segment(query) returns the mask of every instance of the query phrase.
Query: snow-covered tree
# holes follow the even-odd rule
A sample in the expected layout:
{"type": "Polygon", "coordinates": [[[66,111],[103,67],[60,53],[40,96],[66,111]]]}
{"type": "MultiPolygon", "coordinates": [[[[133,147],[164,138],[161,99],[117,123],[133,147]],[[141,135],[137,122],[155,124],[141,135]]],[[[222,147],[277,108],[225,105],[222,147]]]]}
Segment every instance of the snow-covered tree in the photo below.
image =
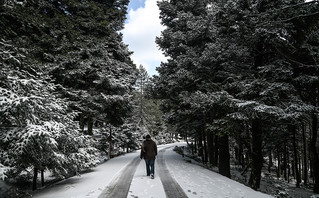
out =
{"type": "Polygon", "coordinates": [[[51,170],[56,176],[63,177],[69,176],[75,172],[93,167],[98,162],[95,154],[96,150],[91,139],[81,134],[74,119],[77,113],[70,110],[67,101],[58,97],[55,93],[57,89],[56,85],[48,82],[42,77],[33,75],[22,69],[13,70],[14,66],[11,62],[22,63],[25,56],[22,49],[15,48],[9,42],[1,41],[1,60],[4,66],[0,68],[0,74],[7,74],[1,76],[0,91],[0,113],[1,117],[0,124],[0,139],[1,163],[10,167],[11,176],[17,176],[23,171],[28,171],[33,170],[33,189],[36,189],[36,182],[38,171],[51,170]]]}
{"type": "Polygon", "coordinates": [[[15,6],[9,6],[7,1],[3,3],[2,7],[3,13],[1,23],[1,32],[4,37],[14,40],[15,44],[28,48],[32,48],[27,57],[29,63],[39,62],[33,66],[46,73],[50,73],[52,79],[55,83],[64,86],[60,90],[61,94],[73,101],[73,109],[80,112],[78,119],[82,129],[84,125],[88,125],[88,133],[91,134],[94,120],[100,120],[117,125],[123,123],[125,118],[130,110],[130,92],[135,81],[136,72],[135,67],[129,57],[131,53],[122,41],[122,36],[118,31],[123,28],[128,0],[104,1],[55,1],[29,0],[18,4],[12,3],[15,6]],[[16,24],[20,24],[21,27],[17,28],[16,24]]]}
{"type": "MultiPolygon", "coordinates": [[[[263,122],[276,118],[280,120],[273,120],[274,123],[284,119],[288,125],[287,130],[291,130],[291,127],[300,116],[314,109],[313,106],[309,106],[307,102],[303,101],[294,82],[298,75],[297,71],[308,63],[298,57],[298,53],[304,53],[302,45],[312,33],[308,28],[300,28],[308,20],[308,25],[315,29],[316,26],[312,19],[319,17],[315,10],[316,2],[306,3],[303,1],[279,1],[275,2],[259,1],[255,4],[249,1],[227,1],[221,12],[219,22],[224,28],[222,35],[227,38],[234,38],[231,43],[235,43],[235,47],[236,51],[231,50],[229,54],[236,54],[237,49],[242,49],[245,53],[239,58],[240,62],[236,61],[233,64],[242,75],[239,81],[237,79],[230,83],[226,90],[240,100],[244,100],[243,105],[239,102],[239,111],[244,111],[250,121],[252,140],[252,173],[249,184],[256,189],[259,187],[260,176],[262,165],[262,149],[263,139],[266,134],[263,130],[263,122]],[[244,63],[244,68],[240,63],[244,63]],[[305,12],[310,15],[304,15],[305,12]],[[305,30],[300,32],[301,29],[305,30]]],[[[300,178],[297,178],[297,187],[300,182],[300,178]]],[[[297,172],[298,172],[298,166],[294,165],[297,172]]],[[[290,132],[293,138],[294,131],[290,132]]]]}
{"type": "MultiPolygon", "coordinates": [[[[217,129],[225,123],[224,117],[234,119],[234,123],[244,122],[248,132],[251,164],[251,175],[249,183],[254,189],[258,189],[260,184],[260,176],[263,163],[263,151],[264,137],[268,135],[265,129],[265,122],[286,125],[292,138],[294,133],[293,126],[296,120],[300,119],[311,111],[316,111],[315,105],[308,102],[300,91],[305,90],[305,83],[299,87],[295,83],[309,78],[308,71],[312,71],[316,76],[317,64],[313,61],[317,59],[317,52],[313,47],[316,42],[313,36],[317,30],[318,13],[316,9],[318,1],[307,2],[303,1],[250,1],[246,0],[230,1],[192,1],[164,1],[159,3],[162,22],[167,27],[156,41],[169,58],[168,63],[163,63],[158,70],[160,76],[154,79],[156,86],[155,96],[164,99],[163,110],[169,113],[171,119],[176,125],[185,126],[195,120],[199,123],[206,123],[208,114],[211,119],[209,124],[217,123],[217,129]],[[200,97],[191,102],[184,103],[198,91],[202,94],[201,98],[210,98],[211,94],[227,93],[229,103],[219,103],[224,108],[213,107],[210,113],[205,104],[209,104],[209,100],[195,104],[200,97]]],[[[316,93],[317,77],[311,77],[314,87],[310,93],[316,93]]],[[[198,138],[202,140],[200,132],[198,138]]]]}
{"type": "MultiPolygon", "coordinates": [[[[227,63],[223,63],[222,59],[226,60],[227,53],[223,54],[219,57],[213,53],[223,53],[220,49],[223,43],[216,42],[224,38],[218,38],[217,29],[213,21],[215,15],[210,13],[212,8],[216,8],[217,4],[212,1],[195,1],[165,1],[159,3],[161,14],[162,23],[167,27],[162,33],[157,42],[169,59],[167,63],[163,63],[158,70],[160,76],[154,78],[155,86],[154,95],[164,100],[162,107],[168,114],[167,119],[170,123],[175,125],[178,131],[186,136],[194,137],[198,143],[199,151],[199,155],[203,157],[203,161],[207,161],[208,157],[206,141],[207,136],[212,137],[213,132],[206,133],[206,124],[211,124],[214,119],[220,119],[226,115],[227,111],[213,109],[213,106],[218,106],[218,100],[214,105],[209,101],[210,95],[218,96],[222,90],[222,82],[229,77],[226,70],[227,63]],[[202,95],[203,102],[196,104],[196,100],[185,102],[192,98],[201,99],[197,97],[198,90],[202,95]]],[[[225,159],[223,166],[228,163],[227,168],[219,170],[223,175],[230,176],[229,167],[229,159],[227,153],[219,154],[227,158],[220,158],[221,160],[225,159]]],[[[221,136],[226,136],[220,139],[225,141],[221,145],[227,147],[224,151],[228,150],[228,138],[227,133],[217,133],[221,136]]],[[[215,9],[213,12],[218,13],[215,9]]]]}
{"type": "Polygon", "coordinates": [[[139,69],[139,72],[136,83],[135,101],[134,103],[135,109],[133,113],[139,127],[146,129],[145,133],[149,133],[154,136],[157,136],[163,129],[162,115],[159,109],[159,101],[151,97],[151,92],[153,85],[149,76],[145,68],[141,65],[139,69]]]}
{"type": "Polygon", "coordinates": [[[131,93],[135,80],[136,73],[135,66],[129,58],[130,53],[122,40],[122,36],[118,31],[123,28],[128,0],[102,1],[61,1],[28,0],[24,1],[0,1],[1,18],[0,22],[1,66],[0,70],[1,84],[1,143],[2,161],[15,168],[16,173],[33,168],[36,177],[37,170],[51,169],[58,176],[63,177],[82,169],[90,168],[97,163],[92,137],[80,134],[79,125],[83,128],[84,124],[88,125],[88,133],[92,134],[93,121],[97,120],[117,126],[123,123],[131,110],[131,93]]]}

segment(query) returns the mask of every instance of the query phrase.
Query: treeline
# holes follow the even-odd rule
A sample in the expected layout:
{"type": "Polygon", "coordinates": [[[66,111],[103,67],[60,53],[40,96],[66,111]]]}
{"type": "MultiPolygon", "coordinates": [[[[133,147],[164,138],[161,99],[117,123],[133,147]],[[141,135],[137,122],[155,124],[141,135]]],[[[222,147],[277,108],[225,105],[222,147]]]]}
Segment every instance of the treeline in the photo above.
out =
{"type": "Polygon", "coordinates": [[[254,189],[258,189],[260,185],[262,168],[268,164],[269,170],[276,166],[278,178],[282,173],[286,179],[292,175],[296,181],[296,185],[309,184],[309,176],[312,180],[314,193],[319,193],[318,122],[319,74],[319,1],[289,0],[281,1],[253,0],[171,0],[158,2],[162,24],[167,27],[156,41],[169,59],[157,69],[159,76],[154,76],[153,97],[163,100],[161,107],[166,116],[165,121],[186,138],[194,140],[192,146],[205,162],[218,167],[221,174],[230,177],[230,150],[234,151],[235,162],[250,170],[249,185],[254,189]]]}
{"type": "Polygon", "coordinates": [[[49,170],[55,176],[59,178],[65,178],[78,172],[92,167],[99,163],[98,154],[98,149],[105,150],[111,143],[107,144],[101,138],[102,144],[92,137],[94,127],[104,128],[106,136],[110,135],[109,129],[119,126],[123,129],[113,129],[113,135],[116,131],[118,141],[126,142],[126,146],[132,148],[138,147],[137,142],[126,141],[129,139],[135,140],[141,137],[134,133],[135,126],[131,124],[122,125],[133,112],[132,100],[134,87],[138,72],[130,57],[131,53],[122,41],[122,36],[119,32],[123,27],[127,11],[128,0],[110,0],[106,1],[92,0],[27,0],[23,1],[15,0],[0,0],[0,164],[9,168],[5,175],[10,178],[16,178],[23,173],[27,174],[26,178],[33,177],[33,189],[36,189],[38,173],[41,173],[43,185],[43,172],[49,170]]]}

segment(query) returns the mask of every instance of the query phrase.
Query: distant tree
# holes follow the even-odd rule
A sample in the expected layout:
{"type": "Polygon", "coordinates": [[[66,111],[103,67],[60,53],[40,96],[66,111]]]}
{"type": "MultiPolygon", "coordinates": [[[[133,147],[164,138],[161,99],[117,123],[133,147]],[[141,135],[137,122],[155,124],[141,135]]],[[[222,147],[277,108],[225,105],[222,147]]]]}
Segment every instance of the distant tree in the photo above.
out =
{"type": "Polygon", "coordinates": [[[138,73],[136,83],[136,87],[137,91],[136,95],[137,99],[137,104],[136,108],[138,108],[136,114],[137,114],[136,116],[138,120],[135,121],[137,121],[137,125],[141,127],[145,127],[146,122],[147,122],[145,113],[146,109],[145,104],[146,101],[145,94],[146,96],[145,92],[147,85],[149,82],[149,76],[147,72],[143,66],[141,65],[140,64],[138,71],[138,73]]]}
{"type": "Polygon", "coordinates": [[[159,101],[150,97],[152,87],[153,87],[151,80],[147,72],[144,67],[140,64],[137,80],[135,85],[136,89],[134,100],[135,109],[133,112],[133,116],[138,127],[140,127],[143,132],[144,129],[144,133],[149,133],[156,137],[159,133],[163,131],[163,127],[162,114],[159,109],[159,101]]]}

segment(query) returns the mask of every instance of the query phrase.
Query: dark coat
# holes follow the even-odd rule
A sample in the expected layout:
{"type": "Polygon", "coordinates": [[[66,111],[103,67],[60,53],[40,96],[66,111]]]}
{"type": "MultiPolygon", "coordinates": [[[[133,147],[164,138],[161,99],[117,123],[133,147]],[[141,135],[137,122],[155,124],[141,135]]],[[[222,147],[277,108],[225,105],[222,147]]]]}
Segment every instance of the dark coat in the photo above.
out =
{"type": "Polygon", "coordinates": [[[143,142],[140,155],[140,158],[143,158],[148,160],[151,159],[155,160],[157,153],[157,147],[156,143],[152,140],[151,139],[147,139],[147,140],[143,142]]]}

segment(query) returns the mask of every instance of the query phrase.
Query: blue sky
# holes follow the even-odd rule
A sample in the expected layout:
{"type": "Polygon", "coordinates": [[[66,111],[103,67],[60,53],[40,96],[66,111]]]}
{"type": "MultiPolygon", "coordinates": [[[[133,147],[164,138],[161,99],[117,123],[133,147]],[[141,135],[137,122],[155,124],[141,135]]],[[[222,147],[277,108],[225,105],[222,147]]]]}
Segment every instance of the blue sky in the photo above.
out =
{"type": "Polygon", "coordinates": [[[162,61],[165,63],[166,59],[162,53],[158,48],[155,42],[155,38],[160,35],[161,31],[165,28],[160,24],[159,14],[159,10],[157,4],[157,0],[131,0],[128,9],[127,20],[125,24],[124,28],[121,32],[123,33],[123,40],[125,44],[128,44],[129,50],[134,52],[131,57],[135,64],[139,67],[139,65],[143,65],[148,72],[150,76],[157,74],[155,68],[159,66],[162,61]]]}
{"type": "Polygon", "coordinates": [[[145,7],[145,0],[130,0],[129,7],[128,5],[128,10],[132,9],[135,10],[136,10],[141,7],[145,7]]]}

